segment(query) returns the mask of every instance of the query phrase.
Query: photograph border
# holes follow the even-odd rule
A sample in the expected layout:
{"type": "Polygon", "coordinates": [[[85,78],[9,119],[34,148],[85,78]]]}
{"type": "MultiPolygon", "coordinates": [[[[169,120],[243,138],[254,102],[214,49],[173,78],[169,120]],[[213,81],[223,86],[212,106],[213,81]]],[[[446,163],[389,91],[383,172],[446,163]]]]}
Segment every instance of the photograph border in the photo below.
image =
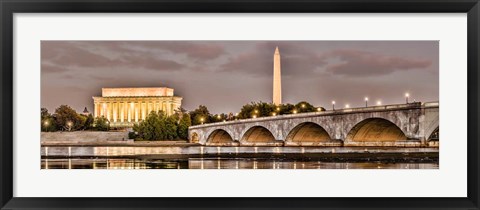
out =
{"type": "Polygon", "coordinates": [[[175,1],[165,0],[154,1],[116,0],[71,1],[61,0],[30,0],[24,1],[0,0],[1,17],[2,21],[0,28],[2,54],[0,61],[2,67],[0,91],[1,105],[0,118],[2,119],[0,129],[1,140],[0,149],[0,209],[65,209],[69,208],[86,209],[211,209],[268,209],[272,208],[293,209],[328,208],[342,209],[375,208],[418,209],[479,209],[479,177],[478,173],[479,165],[479,140],[478,121],[479,67],[478,63],[480,59],[479,46],[479,19],[480,7],[477,0],[416,0],[408,1],[386,0],[382,1],[368,0],[341,0],[337,1],[319,0],[307,0],[303,1],[285,0],[227,1],[213,0],[179,0],[175,1]],[[13,101],[13,39],[14,13],[467,13],[468,77],[468,104],[467,175],[467,197],[463,198],[304,198],[275,198],[271,197],[253,198],[110,198],[35,198],[13,197],[13,185],[15,178],[13,174],[13,121],[14,106],[13,101]]]}

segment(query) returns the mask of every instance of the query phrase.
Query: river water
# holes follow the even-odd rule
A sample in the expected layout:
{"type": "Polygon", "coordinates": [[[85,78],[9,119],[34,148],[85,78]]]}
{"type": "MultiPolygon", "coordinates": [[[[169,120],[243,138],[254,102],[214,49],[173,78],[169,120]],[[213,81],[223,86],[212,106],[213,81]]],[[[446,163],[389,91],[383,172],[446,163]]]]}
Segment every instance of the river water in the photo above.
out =
{"type": "Polygon", "coordinates": [[[115,147],[93,146],[53,146],[48,147],[41,147],[41,169],[48,169],[435,169],[439,169],[438,148],[426,148],[364,147],[208,147],[200,146],[180,147],[176,146],[160,147],[145,147],[119,146],[115,147]]]}
{"type": "Polygon", "coordinates": [[[118,158],[112,159],[92,159],[42,159],[41,166],[42,169],[439,169],[439,162],[415,163],[408,162],[406,163],[398,163],[377,161],[369,162],[332,162],[309,160],[288,160],[268,159],[222,158],[194,158],[174,160],[133,159],[118,158]]]}

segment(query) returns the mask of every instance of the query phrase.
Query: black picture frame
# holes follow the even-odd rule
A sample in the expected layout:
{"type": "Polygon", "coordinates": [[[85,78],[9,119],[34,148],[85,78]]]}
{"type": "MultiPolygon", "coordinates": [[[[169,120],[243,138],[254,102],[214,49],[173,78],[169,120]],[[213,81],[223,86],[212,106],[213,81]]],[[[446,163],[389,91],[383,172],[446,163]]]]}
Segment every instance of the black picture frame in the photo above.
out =
{"type": "Polygon", "coordinates": [[[1,136],[0,153],[0,186],[1,190],[0,201],[1,209],[67,209],[71,208],[80,209],[334,209],[384,209],[388,208],[401,209],[479,209],[479,131],[478,121],[479,93],[479,22],[480,5],[478,0],[352,0],[259,0],[243,1],[233,0],[229,1],[215,0],[89,0],[0,0],[1,14],[1,74],[0,97],[2,101],[0,115],[1,121],[0,132],[1,136]],[[467,13],[468,23],[468,158],[468,196],[464,198],[307,198],[193,198],[38,198],[13,197],[13,129],[13,111],[15,107],[13,99],[13,15],[16,13],[158,13],[201,13],[205,12],[220,13],[257,13],[261,12],[272,13],[280,12],[295,13],[408,13],[467,13]]]}

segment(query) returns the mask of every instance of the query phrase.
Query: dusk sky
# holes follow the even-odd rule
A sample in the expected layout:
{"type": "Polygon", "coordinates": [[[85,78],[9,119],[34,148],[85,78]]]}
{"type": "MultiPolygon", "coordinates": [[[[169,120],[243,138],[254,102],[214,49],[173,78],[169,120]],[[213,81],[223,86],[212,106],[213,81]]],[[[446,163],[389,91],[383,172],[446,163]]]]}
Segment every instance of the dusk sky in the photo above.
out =
{"type": "Polygon", "coordinates": [[[281,55],[282,87],[283,103],[296,103],[302,101],[308,101],[314,105],[331,109],[331,101],[335,99],[338,109],[349,103],[351,107],[360,107],[365,105],[364,98],[368,97],[372,105],[381,100],[383,104],[392,104],[405,103],[404,93],[411,93],[410,101],[439,101],[439,41],[41,41],[41,106],[46,108],[52,113],[59,105],[66,104],[80,112],[86,107],[93,112],[93,96],[101,96],[101,87],[169,87],[175,89],[175,95],[183,97],[182,106],[188,110],[193,110],[201,104],[207,106],[211,113],[219,113],[238,112],[243,105],[255,101],[272,102],[273,68],[273,55],[277,45],[281,55]]]}

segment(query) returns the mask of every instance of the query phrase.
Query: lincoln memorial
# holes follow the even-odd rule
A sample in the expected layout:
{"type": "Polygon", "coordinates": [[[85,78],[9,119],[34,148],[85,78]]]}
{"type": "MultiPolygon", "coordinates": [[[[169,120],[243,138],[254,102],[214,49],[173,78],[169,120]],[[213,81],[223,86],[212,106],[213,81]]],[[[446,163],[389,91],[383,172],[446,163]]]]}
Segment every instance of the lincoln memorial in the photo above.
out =
{"type": "Polygon", "coordinates": [[[111,127],[131,127],[135,123],[145,119],[148,114],[152,111],[163,111],[168,115],[173,114],[175,110],[180,107],[182,98],[174,95],[174,89],[163,87],[154,87],[150,88],[102,88],[102,96],[100,97],[93,96],[94,104],[94,117],[103,116],[108,119],[111,127]]]}

